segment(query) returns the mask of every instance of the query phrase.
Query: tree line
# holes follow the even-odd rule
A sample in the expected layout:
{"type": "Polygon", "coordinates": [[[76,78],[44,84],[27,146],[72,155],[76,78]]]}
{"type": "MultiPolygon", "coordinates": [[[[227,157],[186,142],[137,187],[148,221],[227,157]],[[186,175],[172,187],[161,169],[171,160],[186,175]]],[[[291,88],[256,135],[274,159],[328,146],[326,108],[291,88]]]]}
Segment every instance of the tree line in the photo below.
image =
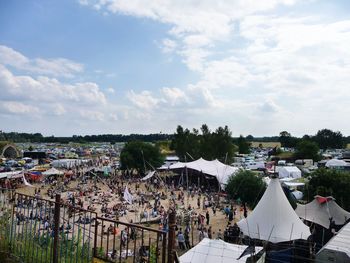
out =
{"type": "Polygon", "coordinates": [[[89,135],[82,136],[80,135],[74,135],[70,137],[43,136],[41,133],[26,133],[8,132],[8,133],[0,131],[0,141],[9,141],[19,143],[27,142],[34,143],[63,143],[63,144],[71,142],[76,143],[104,142],[114,143],[134,141],[154,142],[158,141],[167,140],[172,140],[173,135],[159,133],[157,134],[132,134],[128,135],[118,134],[89,135]]]}

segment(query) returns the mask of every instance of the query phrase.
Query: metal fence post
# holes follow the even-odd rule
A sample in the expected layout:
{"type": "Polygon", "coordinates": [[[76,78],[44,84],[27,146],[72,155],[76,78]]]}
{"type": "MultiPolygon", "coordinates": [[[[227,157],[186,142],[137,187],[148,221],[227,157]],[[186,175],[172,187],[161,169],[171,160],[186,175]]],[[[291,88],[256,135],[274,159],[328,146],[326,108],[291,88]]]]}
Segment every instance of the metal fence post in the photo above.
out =
{"type": "Polygon", "coordinates": [[[174,256],[173,251],[175,247],[175,236],[176,218],[176,211],[174,210],[172,210],[169,215],[169,228],[168,247],[168,263],[173,263],[174,261],[174,256]]]}
{"type": "Polygon", "coordinates": [[[59,232],[60,214],[60,203],[61,201],[60,194],[56,194],[54,212],[54,231],[53,250],[53,263],[57,263],[58,261],[58,257],[59,247],[58,249],[59,243],[59,232]]]}

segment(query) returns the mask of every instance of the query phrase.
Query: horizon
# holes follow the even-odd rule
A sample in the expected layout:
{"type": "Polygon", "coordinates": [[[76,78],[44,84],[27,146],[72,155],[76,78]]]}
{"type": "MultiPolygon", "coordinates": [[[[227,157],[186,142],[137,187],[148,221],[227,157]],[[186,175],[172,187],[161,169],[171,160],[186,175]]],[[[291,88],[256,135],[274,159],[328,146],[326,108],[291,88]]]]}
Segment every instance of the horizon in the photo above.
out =
{"type": "Polygon", "coordinates": [[[78,134],[141,134],[174,133],[177,125],[191,129],[205,123],[212,129],[227,125],[235,136],[252,134],[256,137],[263,137],[267,134],[278,134],[286,129],[293,136],[313,135],[325,127],[350,136],[350,126],[344,117],[350,115],[349,101],[350,63],[350,2],[345,0],[328,1],[324,0],[209,1],[142,1],[98,0],[26,1],[14,0],[0,2],[0,122],[2,130],[33,133],[38,130],[45,136],[69,137],[78,134]]]}

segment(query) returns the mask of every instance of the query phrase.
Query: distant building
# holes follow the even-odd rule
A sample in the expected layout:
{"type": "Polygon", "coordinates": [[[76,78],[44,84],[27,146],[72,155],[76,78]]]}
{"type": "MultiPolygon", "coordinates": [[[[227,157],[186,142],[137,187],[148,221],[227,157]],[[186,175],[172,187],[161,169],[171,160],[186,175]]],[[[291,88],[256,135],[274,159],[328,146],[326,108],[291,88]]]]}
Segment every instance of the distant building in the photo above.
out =
{"type": "Polygon", "coordinates": [[[20,157],[20,154],[16,146],[6,141],[2,141],[1,143],[0,141],[0,157],[4,158],[8,158],[13,159],[20,157]]]}

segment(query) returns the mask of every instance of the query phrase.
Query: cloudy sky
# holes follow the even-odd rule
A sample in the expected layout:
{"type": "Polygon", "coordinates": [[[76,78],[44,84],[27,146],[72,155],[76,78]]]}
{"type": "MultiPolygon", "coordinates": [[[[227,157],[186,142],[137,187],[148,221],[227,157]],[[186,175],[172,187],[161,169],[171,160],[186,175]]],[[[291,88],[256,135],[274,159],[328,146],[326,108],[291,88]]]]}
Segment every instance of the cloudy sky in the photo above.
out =
{"type": "Polygon", "coordinates": [[[191,128],[206,123],[213,129],[219,126],[228,125],[235,136],[240,134],[257,136],[276,135],[282,130],[286,130],[297,136],[316,133],[318,129],[329,128],[350,136],[350,1],[324,0],[136,0],[27,0],[0,1],[0,131],[40,132],[46,135],[98,134],[107,133],[173,133],[178,124],[191,128]]]}

